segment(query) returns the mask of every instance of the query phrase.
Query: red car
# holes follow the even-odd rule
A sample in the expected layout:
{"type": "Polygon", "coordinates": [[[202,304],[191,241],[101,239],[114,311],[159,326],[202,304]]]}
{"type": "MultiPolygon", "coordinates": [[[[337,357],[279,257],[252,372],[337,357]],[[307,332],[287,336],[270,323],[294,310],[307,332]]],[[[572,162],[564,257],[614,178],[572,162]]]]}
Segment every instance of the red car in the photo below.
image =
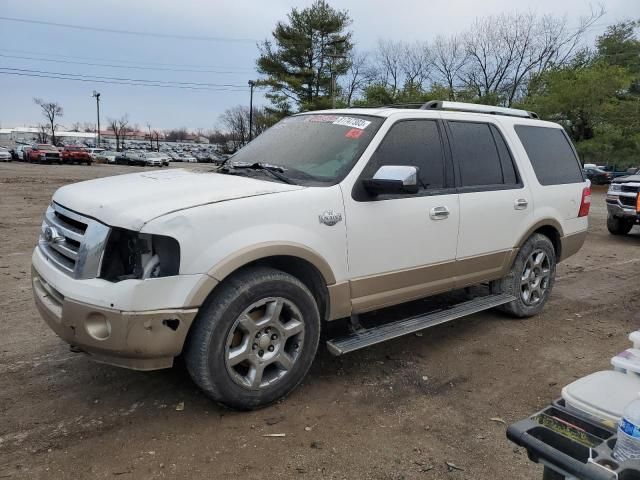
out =
{"type": "Polygon", "coordinates": [[[49,164],[54,163],[62,164],[61,156],[59,151],[54,146],[47,144],[38,144],[35,145],[27,151],[26,161],[28,162],[45,163],[49,164]]]}
{"type": "Polygon", "coordinates": [[[84,148],[76,146],[65,146],[61,153],[63,163],[73,164],[74,163],[84,163],[87,165],[91,165],[92,161],[92,158],[88,152],[84,148]]]}

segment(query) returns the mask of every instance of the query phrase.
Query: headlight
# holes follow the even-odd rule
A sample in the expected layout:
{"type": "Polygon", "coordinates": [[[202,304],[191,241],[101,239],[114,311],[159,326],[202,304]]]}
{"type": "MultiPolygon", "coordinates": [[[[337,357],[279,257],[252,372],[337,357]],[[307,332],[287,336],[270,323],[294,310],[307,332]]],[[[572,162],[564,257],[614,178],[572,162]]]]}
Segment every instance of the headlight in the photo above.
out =
{"type": "Polygon", "coordinates": [[[176,239],[167,236],[144,234],[123,229],[115,228],[110,233],[102,262],[100,278],[115,282],[130,279],[143,279],[164,277],[178,274],[180,261],[180,246],[176,239]]]}
{"type": "Polygon", "coordinates": [[[609,188],[608,191],[609,194],[616,193],[621,191],[621,184],[617,183],[612,183],[609,188]]]}

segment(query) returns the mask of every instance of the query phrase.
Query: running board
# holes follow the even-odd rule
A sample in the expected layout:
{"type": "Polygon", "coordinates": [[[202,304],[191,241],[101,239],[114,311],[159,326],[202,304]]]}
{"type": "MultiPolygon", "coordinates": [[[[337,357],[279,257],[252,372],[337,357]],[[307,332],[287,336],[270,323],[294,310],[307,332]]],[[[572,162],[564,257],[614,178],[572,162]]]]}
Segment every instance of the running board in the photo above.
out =
{"type": "Polygon", "coordinates": [[[517,300],[514,296],[507,294],[495,294],[480,297],[456,304],[449,308],[411,317],[352,333],[343,337],[326,341],[330,354],[338,356],[363,348],[444,323],[469,315],[493,308],[517,300]]]}

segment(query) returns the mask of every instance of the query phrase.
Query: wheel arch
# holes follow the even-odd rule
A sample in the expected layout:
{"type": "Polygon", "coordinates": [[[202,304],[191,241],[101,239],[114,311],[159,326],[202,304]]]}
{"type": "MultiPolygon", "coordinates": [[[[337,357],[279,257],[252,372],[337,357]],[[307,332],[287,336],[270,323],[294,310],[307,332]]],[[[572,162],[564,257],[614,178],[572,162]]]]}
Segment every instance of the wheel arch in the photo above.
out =
{"type": "Polygon", "coordinates": [[[350,299],[347,293],[348,283],[336,284],[336,279],[333,271],[326,260],[318,253],[306,246],[288,243],[268,243],[262,244],[244,248],[228,256],[219,262],[207,272],[207,279],[200,284],[190,297],[190,303],[201,305],[210,296],[215,293],[218,286],[230,276],[239,271],[249,268],[260,266],[266,266],[286,272],[297,278],[310,290],[316,300],[322,320],[327,320],[347,315],[346,310],[350,310],[350,299]]]}
{"type": "Polygon", "coordinates": [[[564,235],[562,227],[557,220],[550,218],[548,219],[540,220],[530,227],[524,235],[520,239],[516,246],[519,250],[529,238],[536,233],[544,235],[550,240],[553,245],[558,263],[562,258],[562,239],[564,235]]]}

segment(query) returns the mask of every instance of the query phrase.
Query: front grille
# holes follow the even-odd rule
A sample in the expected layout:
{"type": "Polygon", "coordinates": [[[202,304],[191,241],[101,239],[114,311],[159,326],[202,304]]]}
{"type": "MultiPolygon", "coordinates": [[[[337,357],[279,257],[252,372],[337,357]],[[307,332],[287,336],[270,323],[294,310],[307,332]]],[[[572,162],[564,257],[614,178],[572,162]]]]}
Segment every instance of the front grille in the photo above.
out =
{"type": "Polygon", "coordinates": [[[92,278],[97,276],[105,244],[109,231],[108,227],[96,221],[66,209],[53,202],[46,211],[38,244],[39,248],[46,258],[57,268],[63,272],[75,278],[92,278]]]}
{"type": "Polygon", "coordinates": [[[636,206],[637,198],[636,196],[620,196],[619,199],[620,203],[625,206],[629,206],[634,207],[636,206]]]}
{"type": "Polygon", "coordinates": [[[635,193],[639,191],[640,189],[640,185],[634,184],[622,184],[621,189],[622,192],[628,192],[635,193]]]}

